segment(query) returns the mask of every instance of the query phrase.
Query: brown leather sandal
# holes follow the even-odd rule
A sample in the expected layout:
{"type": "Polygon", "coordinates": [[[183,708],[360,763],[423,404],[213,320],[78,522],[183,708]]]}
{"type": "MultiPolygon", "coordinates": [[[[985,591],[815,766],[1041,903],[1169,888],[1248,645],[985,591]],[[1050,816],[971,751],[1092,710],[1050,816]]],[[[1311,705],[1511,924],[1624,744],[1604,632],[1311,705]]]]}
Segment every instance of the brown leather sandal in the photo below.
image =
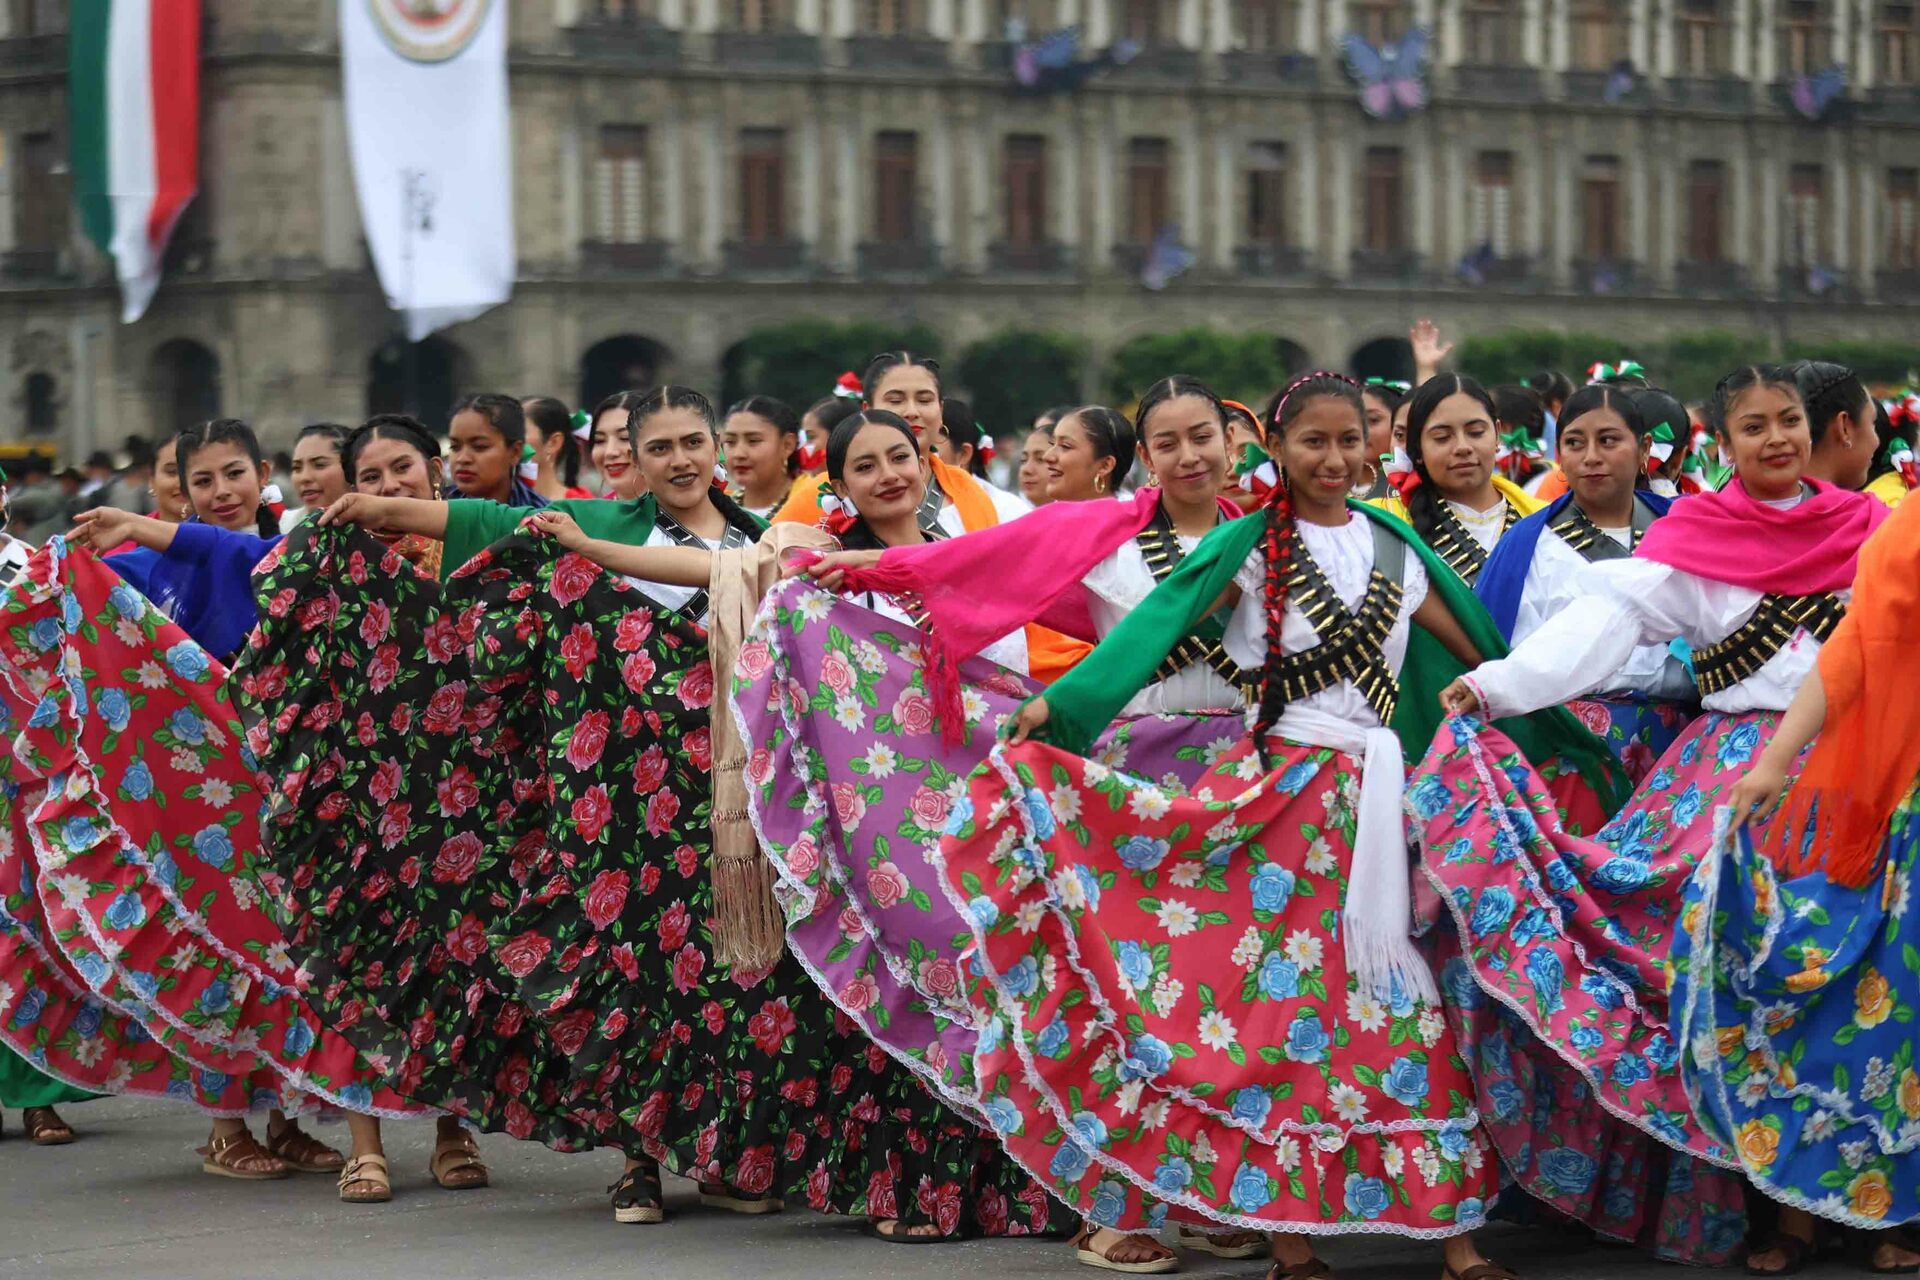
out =
{"type": "MultiPolygon", "coordinates": [[[[1096,1268],[1126,1274],[1165,1274],[1179,1271],[1181,1264],[1177,1254],[1150,1236],[1138,1236],[1142,1242],[1150,1245],[1157,1252],[1141,1260],[1129,1262],[1115,1259],[1110,1252],[1103,1252],[1091,1243],[1099,1228],[1084,1223],[1071,1240],[1079,1263],[1096,1268]]],[[[1121,1232],[1121,1244],[1137,1237],[1121,1232]]]]}
{"type": "Polygon", "coordinates": [[[291,1175],[286,1163],[258,1143],[248,1131],[242,1130],[225,1138],[215,1138],[196,1152],[203,1156],[203,1172],[216,1176],[249,1181],[280,1180],[291,1175]]]}
{"type": "Polygon", "coordinates": [[[303,1131],[296,1122],[291,1121],[276,1135],[269,1130],[265,1147],[270,1153],[280,1158],[290,1170],[303,1173],[324,1174],[337,1174],[349,1163],[345,1155],[303,1131]]]}
{"type": "Polygon", "coordinates": [[[1518,1274],[1498,1263],[1488,1261],[1469,1266],[1463,1271],[1457,1272],[1449,1266],[1444,1267],[1448,1280],[1519,1280],[1518,1274]]]}
{"type": "Polygon", "coordinates": [[[1332,1280],[1335,1274],[1330,1265],[1316,1255],[1302,1262],[1285,1264],[1275,1261],[1268,1273],[1268,1280],[1332,1280]]]}
{"type": "Polygon", "coordinates": [[[34,1107],[23,1110],[22,1119],[26,1134],[34,1145],[45,1147],[68,1145],[77,1140],[74,1131],[57,1113],[52,1107],[34,1107]]]}
{"type": "Polygon", "coordinates": [[[353,1204],[377,1204],[392,1201],[392,1190],[387,1161],[383,1155],[371,1154],[352,1158],[343,1166],[338,1183],[340,1201],[353,1204]]]}
{"type": "Polygon", "coordinates": [[[751,1197],[736,1193],[722,1184],[697,1184],[699,1201],[702,1206],[716,1208],[743,1215],[754,1216],[781,1212],[784,1208],[784,1200],[770,1196],[751,1197]]]}
{"type": "Polygon", "coordinates": [[[490,1171],[482,1159],[472,1134],[462,1128],[457,1138],[440,1137],[430,1160],[430,1172],[437,1185],[447,1191],[461,1191],[485,1188],[490,1185],[490,1171]]]}
{"type": "Polygon", "coordinates": [[[1213,1234],[1182,1224],[1176,1224],[1174,1247],[1183,1250],[1206,1253],[1222,1259],[1237,1260],[1256,1257],[1269,1251],[1269,1241],[1264,1233],[1253,1231],[1231,1231],[1213,1234]]]}

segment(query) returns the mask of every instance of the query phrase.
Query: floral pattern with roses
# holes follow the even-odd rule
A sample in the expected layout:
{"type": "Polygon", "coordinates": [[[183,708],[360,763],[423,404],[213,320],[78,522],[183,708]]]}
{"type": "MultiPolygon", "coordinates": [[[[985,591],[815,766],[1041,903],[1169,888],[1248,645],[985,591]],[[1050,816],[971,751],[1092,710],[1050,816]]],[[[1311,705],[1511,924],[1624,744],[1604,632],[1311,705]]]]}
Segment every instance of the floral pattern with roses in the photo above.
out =
{"type": "Polygon", "coordinates": [[[1266,1231],[1447,1236],[1479,1226],[1498,1179],[1474,1110],[1467,1072],[1441,1011],[1398,993],[1383,1001],[1350,979],[1337,929],[1351,864],[1361,764],[1346,754],[1277,740],[1265,764],[1244,737],[1182,796],[1042,743],[994,749],[942,843],[946,885],[971,922],[982,976],[971,988],[982,1027],[976,1064],[984,1110],[1008,1149],[1092,1222],[1126,1230],[1157,1229],[1168,1217],[1266,1231]]]}
{"type": "Polygon", "coordinates": [[[1701,1123],[1731,1148],[1754,1185],[1774,1199],[1858,1228],[1879,1229],[1920,1216],[1920,1063],[1916,1063],[1914,1025],[1920,1005],[1920,937],[1911,910],[1916,867],[1920,865],[1920,786],[1920,779],[1890,819],[1883,841],[1884,870],[1861,889],[1838,886],[1816,871],[1784,879],[1744,831],[1706,861],[1688,889],[1681,937],[1676,941],[1673,1001],[1686,1087],[1701,1123]]]}
{"type": "Polygon", "coordinates": [[[1701,1160],[1732,1168],[1733,1154],[1696,1122],[1681,1085],[1678,1044],[1669,1026],[1669,954],[1679,931],[1683,892],[1712,837],[1712,811],[1774,730],[1776,714],[1704,714],[1668,750],[1619,813],[1590,838],[1573,834],[1545,794],[1547,787],[1504,735],[1469,718],[1445,725],[1409,782],[1408,798],[1426,875],[1449,906],[1471,977],[1485,995],[1512,1010],[1531,1034],[1514,1042],[1514,1051],[1540,1055],[1550,1071],[1554,1059],[1584,1078],[1595,1103],[1616,1119],[1701,1160]]]}
{"type": "Polygon", "coordinates": [[[1659,759],[1698,714],[1695,708],[1671,701],[1621,696],[1594,696],[1566,704],[1587,730],[1602,740],[1620,762],[1630,784],[1637,787],[1652,770],[1659,759]]]}
{"type": "MultiPolygon", "coordinates": [[[[316,1101],[373,1114],[411,1115],[418,1110],[381,1085],[378,1070],[338,1037],[321,1033],[293,987],[294,969],[244,867],[260,857],[259,784],[226,700],[224,668],[92,555],[54,544],[19,616],[30,638],[44,621],[58,629],[51,680],[14,742],[14,758],[47,781],[46,791],[26,820],[43,876],[42,904],[73,967],[95,991],[143,1021],[145,1031],[194,1068],[190,1101],[230,1094],[239,1084],[248,1100],[302,1110],[316,1101]]],[[[12,651],[15,628],[0,636],[0,653],[16,671],[34,658],[12,651]]]]}
{"type": "MultiPolygon", "coordinates": [[[[862,1213],[879,1204],[914,1224],[959,1214],[972,1188],[945,1184],[919,1167],[919,1155],[979,1141],[965,1123],[922,1125],[886,1104],[901,1070],[859,1038],[789,959],[769,973],[734,972],[713,959],[709,860],[712,674],[701,629],[552,542],[518,534],[491,546],[440,587],[360,534],[300,529],[257,580],[264,618],[238,674],[252,740],[281,786],[274,800],[276,876],[290,888],[286,928],[324,1017],[365,1047],[391,1053],[396,1081],[412,1097],[565,1150],[612,1145],[749,1196],[782,1195],[825,1211],[862,1213]]],[[[1001,1216],[1029,1228],[1032,1215],[1006,1205],[1001,1216]]]]}

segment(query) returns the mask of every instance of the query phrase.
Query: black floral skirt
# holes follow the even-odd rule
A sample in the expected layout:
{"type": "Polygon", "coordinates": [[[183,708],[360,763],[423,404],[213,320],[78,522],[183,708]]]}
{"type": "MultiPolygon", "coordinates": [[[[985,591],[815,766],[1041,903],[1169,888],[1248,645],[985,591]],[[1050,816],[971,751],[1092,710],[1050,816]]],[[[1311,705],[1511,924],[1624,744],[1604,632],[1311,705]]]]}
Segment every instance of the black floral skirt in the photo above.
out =
{"type": "Polygon", "coordinates": [[[545,541],[519,535],[492,546],[442,586],[362,532],[300,527],[255,579],[263,619],[234,672],[234,694],[263,774],[279,781],[271,797],[269,888],[315,1013],[377,1063],[406,1097],[565,1151],[608,1145],[747,1195],[778,1194],[819,1209],[1019,1235],[1061,1226],[1049,1201],[977,1128],[950,1111],[840,1018],[790,957],[767,973],[745,973],[715,961],[710,934],[710,719],[716,690],[703,632],[621,580],[545,541]]]}

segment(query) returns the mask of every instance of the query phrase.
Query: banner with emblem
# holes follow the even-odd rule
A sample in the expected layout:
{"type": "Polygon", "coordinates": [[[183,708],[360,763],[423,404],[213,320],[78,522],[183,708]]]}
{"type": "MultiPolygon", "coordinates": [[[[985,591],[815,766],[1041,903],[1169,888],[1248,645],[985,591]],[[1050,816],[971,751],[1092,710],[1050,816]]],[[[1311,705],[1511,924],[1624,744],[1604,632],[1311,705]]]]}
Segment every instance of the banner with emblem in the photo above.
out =
{"type": "Polygon", "coordinates": [[[363,228],[388,305],[404,314],[409,339],[416,341],[439,329],[477,316],[509,298],[516,269],[506,62],[507,0],[339,0],[346,126],[363,228]]]}

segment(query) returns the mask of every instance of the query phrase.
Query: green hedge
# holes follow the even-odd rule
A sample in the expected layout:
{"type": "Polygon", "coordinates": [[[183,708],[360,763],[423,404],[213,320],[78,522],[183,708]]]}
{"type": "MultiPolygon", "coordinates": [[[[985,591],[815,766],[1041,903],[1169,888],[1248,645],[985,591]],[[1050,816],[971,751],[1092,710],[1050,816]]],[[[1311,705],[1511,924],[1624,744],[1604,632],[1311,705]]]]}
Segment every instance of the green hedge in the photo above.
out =
{"type": "Polygon", "coordinates": [[[1084,347],[1077,340],[1058,334],[1009,327],[972,344],[959,358],[953,377],[970,402],[976,421],[996,437],[1016,432],[1046,407],[1082,401],[1081,372],[1085,359],[1084,347]]]}
{"type": "Polygon", "coordinates": [[[845,370],[861,373],[870,358],[886,350],[905,349],[938,357],[942,348],[939,335],[921,324],[894,325],[864,321],[841,323],[816,320],[799,320],[754,331],[730,351],[723,374],[722,401],[729,403],[748,394],[765,394],[781,399],[802,413],[815,401],[831,393],[835,379],[845,370]]]}
{"type": "Polygon", "coordinates": [[[1173,374],[1187,374],[1198,378],[1221,396],[1259,405],[1285,385],[1291,372],[1280,352],[1278,336],[1265,333],[1242,333],[1197,327],[1171,333],[1146,335],[1132,339],[1114,352],[1105,380],[1112,403],[1122,405],[1133,403],[1156,381],[1173,374]]]}

